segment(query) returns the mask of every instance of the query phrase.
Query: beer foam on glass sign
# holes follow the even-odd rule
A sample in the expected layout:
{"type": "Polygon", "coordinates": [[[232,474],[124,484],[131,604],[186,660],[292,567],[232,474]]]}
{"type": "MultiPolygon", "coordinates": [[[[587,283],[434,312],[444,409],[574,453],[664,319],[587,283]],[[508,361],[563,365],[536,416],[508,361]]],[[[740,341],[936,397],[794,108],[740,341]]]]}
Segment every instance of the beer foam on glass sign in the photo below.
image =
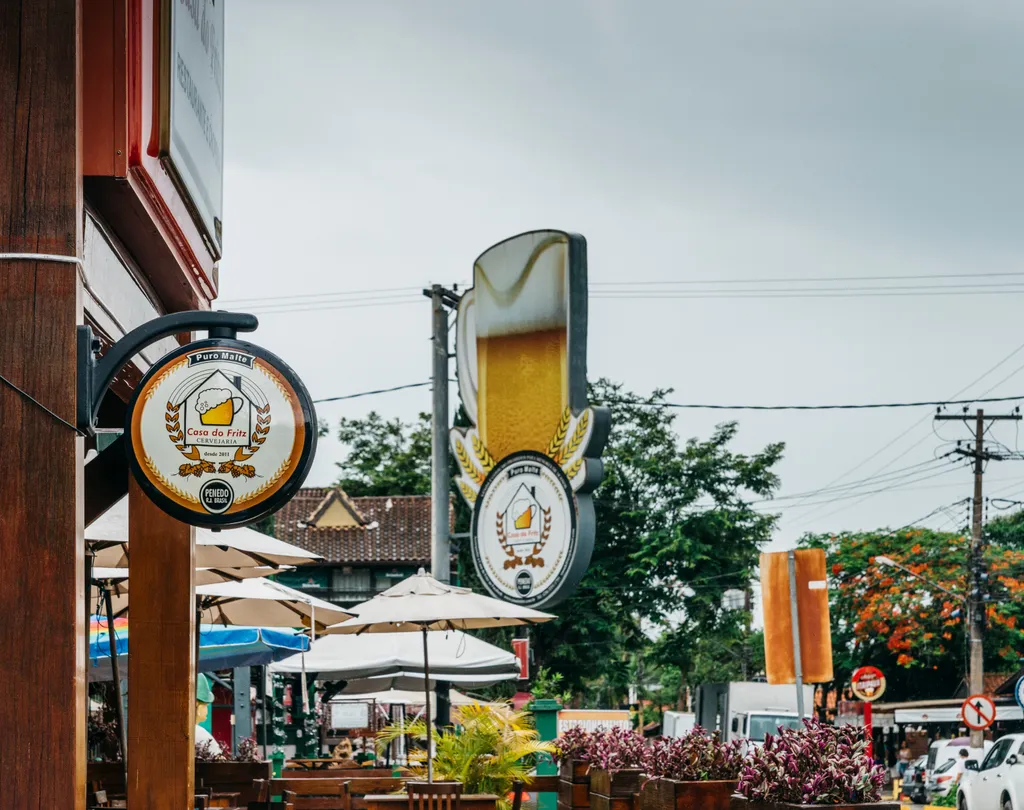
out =
{"type": "Polygon", "coordinates": [[[477,571],[488,590],[500,598],[535,606],[555,604],[572,593],[590,562],[594,533],[593,507],[589,495],[601,480],[603,469],[599,458],[611,423],[607,409],[588,407],[586,396],[587,274],[585,238],[562,231],[546,230],[523,234],[499,243],[483,253],[474,264],[474,287],[463,296],[459,307],[456,344],[460,394],[474,427],[451,430],[451,446],[459,465],[458,488],[474,511],[473,548],[477,571]]]}

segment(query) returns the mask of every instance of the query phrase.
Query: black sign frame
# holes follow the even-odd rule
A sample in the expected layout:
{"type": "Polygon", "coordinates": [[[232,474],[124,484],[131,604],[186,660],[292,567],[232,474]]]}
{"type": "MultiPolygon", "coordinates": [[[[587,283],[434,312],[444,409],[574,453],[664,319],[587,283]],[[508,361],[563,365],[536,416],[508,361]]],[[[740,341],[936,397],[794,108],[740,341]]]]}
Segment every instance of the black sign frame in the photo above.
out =
{"type": "Polygon", "coordinates": [[[240,527],[254,523],[278,511],[298,492],[310,471],[315,455],[319,429],[314,403],[304,384],[292,368],[274,354],[254,344],[232,338],[214,337],[189,343],[163,356],[144,376],[132,395],[127,411],[124,436],[130,470],[142,490],[160,509],[183,523],[215,530],[240,527]],[[204,349],[234,350],[253,355],[277,370],[296,393],[305,428],[303,445],[296,468],[289,479],[272,494],[255,505],[232,513],[203,513],[183,507],[170,499],[152,483],[141,466],[133,437],[132,422],[140,395],[151,379],[183,356],[204,349]]]}

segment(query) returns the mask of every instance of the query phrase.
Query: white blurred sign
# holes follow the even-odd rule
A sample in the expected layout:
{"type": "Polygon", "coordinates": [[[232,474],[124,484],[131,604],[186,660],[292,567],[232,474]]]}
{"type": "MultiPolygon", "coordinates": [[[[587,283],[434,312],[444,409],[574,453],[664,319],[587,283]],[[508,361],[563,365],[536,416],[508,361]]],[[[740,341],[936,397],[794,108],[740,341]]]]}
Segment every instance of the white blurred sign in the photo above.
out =
{"type": "Polygon", "coordinates": [[[223,167],[223,126],[224,88],[223,84],[224,0],[173,0],[171,25],[169,154],[177,174],[186,189],[201,222],[219,254],[221,242],[223,167]]]}
{"type": "Polygon", "coordinates": [[[369,717],[369,703],[347,702],[345,703],[331,703],[331,727],[337,729],[345,729],[366,728],[370,726],[369,717]]]}

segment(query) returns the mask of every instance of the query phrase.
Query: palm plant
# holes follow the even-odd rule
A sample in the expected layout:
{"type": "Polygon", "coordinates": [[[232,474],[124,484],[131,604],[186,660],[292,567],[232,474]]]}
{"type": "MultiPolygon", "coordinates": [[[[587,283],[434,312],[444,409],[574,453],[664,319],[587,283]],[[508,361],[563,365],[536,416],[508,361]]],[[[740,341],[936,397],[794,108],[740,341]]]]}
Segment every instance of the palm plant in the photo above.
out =
{"type": "MultiPolygon", "coordinates": [[[[534,757],[540,753],[555,753],[552,743],[540,741],[529,712],[513,710],[510,705],[473,703],[459,708],[455,713],[456,728],[444,730],[434,735],[435,751],[432,769],[436,780],[462,782],[466,793],[488,793],[497,795],[499,810],[509,810],[508,796],[514,780],[530,783],[534,757]]],[[[378,733],[377,748],[381,751],[391,742],[405,735],[426,740],[426,724],[422,719],[408,724],[387,726],[378,733]]],[[[411,766],[412,779],[419,781],[426,778],[425,751],[419,761],[411,766]]]]}

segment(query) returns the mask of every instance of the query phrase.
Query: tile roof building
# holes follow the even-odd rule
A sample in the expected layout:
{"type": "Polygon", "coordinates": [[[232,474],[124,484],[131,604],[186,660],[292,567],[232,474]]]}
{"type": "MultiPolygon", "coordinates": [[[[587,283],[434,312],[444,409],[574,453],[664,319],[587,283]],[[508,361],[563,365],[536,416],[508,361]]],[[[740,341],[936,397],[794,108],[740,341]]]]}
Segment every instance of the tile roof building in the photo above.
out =
{"type": "MultiPolygon", "coordinates": [[[[283,573],[276,578],[284,584],[304,590],[331,601],[348,604],[364,600],[416,571],[420,567],[429,567],[431,556],[431,514],[430,497],[426,495],[351,498],[340,488],[303,488],[276,514],[274,532],[276,537],[325,557],[323,563],[283,573]]],[[[454,510],[450,508],[450,525],[454,527],[454,510]]]]}

